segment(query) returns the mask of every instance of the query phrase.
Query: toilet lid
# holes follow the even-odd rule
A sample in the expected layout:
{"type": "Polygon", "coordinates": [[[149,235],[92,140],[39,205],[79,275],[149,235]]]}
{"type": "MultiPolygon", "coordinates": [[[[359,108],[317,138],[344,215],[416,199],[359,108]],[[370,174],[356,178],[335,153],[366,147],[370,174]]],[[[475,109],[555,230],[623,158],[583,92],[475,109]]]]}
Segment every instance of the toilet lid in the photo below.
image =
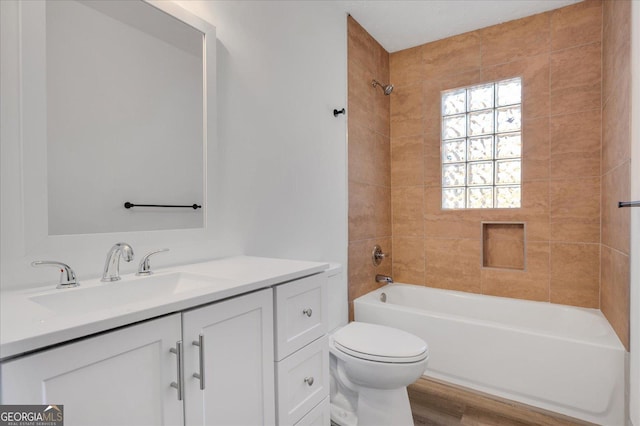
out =
{"type": "Polygon", "coordinates": [[[333,340],[336,348],[345,353],[360,358],[373,361],[395,363],[407,363],[420,361],[426,358],[428,354],[428,348],[426,343],[418,337],[405,331],[380,325],[360,322],[352,322],[334,333],[333,340]]]}

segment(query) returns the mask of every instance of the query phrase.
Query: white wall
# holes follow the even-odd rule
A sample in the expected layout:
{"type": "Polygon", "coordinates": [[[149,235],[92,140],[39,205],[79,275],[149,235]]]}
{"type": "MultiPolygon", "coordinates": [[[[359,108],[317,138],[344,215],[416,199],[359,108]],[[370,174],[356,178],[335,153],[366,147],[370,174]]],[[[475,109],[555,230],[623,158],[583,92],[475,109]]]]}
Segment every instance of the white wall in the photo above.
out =
{"type": "Polygon", "coordinates": [[[225,179],[223,189],[227,215],[222,222],[240,239],[241,246],[247,254],[281,257],[332,260],[347,265],[346,125],[344,116],[333,117],[332,111],[346,106],[346,13],[338,2],[314,1],[219,1],[181,1],[184,7],[210,21],[216,26],[218,41],[218,141],[223,151],[220,165],[225,179]]]}
{"type": "MultiPolygon", "coordinates": [[[[330,2],[208,2],[184,1],[183,6],[216,26],[218,35],[217,52],[218,90],[217,166],[213,169],[218,195],[214,201],[217,215],[214,236],[206,241],[176,243],[171,246],[172,251],[156,261],[157,267],[239,253],[254,255],[339,262],[347,265],[346,127],[344,116],[333,118],[332,109],[346,107],[346,15],[330,2]]],[[[42,281],[56,282],[55,272],[30,269],[29,262],[37,258],[50,258],[68,262],[78,273],[80,278],[100,276],[108,246],[103,238],[96,237],[80,248],[69,244],[64,251],[31,253],[25,245],[24,216],[14,202],[22,203],[21,147],[15,141],[21,130],[4,124],[10,120],[20,121],[19,95],[14,88],[2,86],[2,248],[2,288],[42,281]]],[[[157,246],[146,235],[134,233],[126,241],[132,244],[138,256],[157,246]]],[[[2,51],[8,54],[17,49],[17,40],[4,36],[13,24],[5,24],[3,15],[2,51]]],[[[17,74],[17,64],[2,63],[3,77],[17,74]]],[[[134,272],[136,265],[122,263],[122,273],[134,272]]],[[[24,152],[27,160],[32,153],[24,152]]]]}
{"type": "MultiPolygon", "coordinates": [[[[640,426],[640,207],[631,208],[631,239],[630,262],[631,269],[630,280],[630,392],[629,398],[630,404],[629,408],[631,420],[635,426],[640,426]]],[[[632,32],[631,41],[632,92],[631,101],[632,118],[631,177],[631,200],[640,200],[640,2],[635,1],[631,3],[632,14],[631,23],[632,32]]]]}

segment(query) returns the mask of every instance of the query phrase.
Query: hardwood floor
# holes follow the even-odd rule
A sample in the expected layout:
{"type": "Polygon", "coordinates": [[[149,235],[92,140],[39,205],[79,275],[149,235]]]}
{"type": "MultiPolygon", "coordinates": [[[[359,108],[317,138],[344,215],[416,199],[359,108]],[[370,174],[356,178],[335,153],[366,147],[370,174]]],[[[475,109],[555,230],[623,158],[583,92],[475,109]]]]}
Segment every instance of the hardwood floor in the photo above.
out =
{"type": "Polygon", "coordinates": [[[458,386],[423,377],[408,387],[408,391],[414,419],[415,426],[452,426],[456,425],[475,426],[549,426],[590,425],[592,424],[562,415],[479,392],[458,386]]]}

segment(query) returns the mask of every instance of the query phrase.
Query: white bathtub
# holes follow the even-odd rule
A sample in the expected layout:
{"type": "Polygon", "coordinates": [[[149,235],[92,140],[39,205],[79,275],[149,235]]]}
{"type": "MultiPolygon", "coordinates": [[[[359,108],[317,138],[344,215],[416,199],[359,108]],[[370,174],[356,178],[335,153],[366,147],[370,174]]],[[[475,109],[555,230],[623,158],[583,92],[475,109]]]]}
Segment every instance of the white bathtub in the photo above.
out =
{"type": "Polygon", "coordinates": [[[625,350],[606,319],[599,310],[473,294],[404,284],[390,284],[356,299],[354,305],[356,320],[396,327],[420,336],[428,343],[430,355],[426,376],[445,381],[602,425],[616,426],[625,424],[624,390],[625,386],[624,364],[625,350]],[[386,302],[381,301],[382,292],[386,295],[386,302]]]}

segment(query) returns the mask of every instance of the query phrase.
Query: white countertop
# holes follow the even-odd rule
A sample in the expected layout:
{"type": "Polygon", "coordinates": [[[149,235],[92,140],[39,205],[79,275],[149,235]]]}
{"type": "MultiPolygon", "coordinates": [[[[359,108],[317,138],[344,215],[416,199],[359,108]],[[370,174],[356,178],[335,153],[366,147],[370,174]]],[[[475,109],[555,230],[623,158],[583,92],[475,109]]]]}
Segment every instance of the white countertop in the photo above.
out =
{"type": "Polygon", "coordinates": [[[205,284],[176,293],[133,300],[118,300],[118,292],[123,286],[134,285],[147,277],[137,277],[132,274],[122,275],[122,280],[112,283],[102,283],[98,279],[83,281],[80,276],[80,287],[68,289],[56,289],[54,285],[2,292],[0,296],[0,361],[20,354],[107,330],[239,295],[320,272],[328,268],[327,263],[239,256],[200,263],[155,270],[153,277],[160,278],[174,276],[178,273],[192,280],[200,278],[205,284]],[[52,300],[63,299],[65,294],[76,296],[87,293],[70,294],[84,290],[96,291],[117,301],[91,311],[80,303],[63,310],[50,308],[36,301],[52,296],[52,300]]]}

